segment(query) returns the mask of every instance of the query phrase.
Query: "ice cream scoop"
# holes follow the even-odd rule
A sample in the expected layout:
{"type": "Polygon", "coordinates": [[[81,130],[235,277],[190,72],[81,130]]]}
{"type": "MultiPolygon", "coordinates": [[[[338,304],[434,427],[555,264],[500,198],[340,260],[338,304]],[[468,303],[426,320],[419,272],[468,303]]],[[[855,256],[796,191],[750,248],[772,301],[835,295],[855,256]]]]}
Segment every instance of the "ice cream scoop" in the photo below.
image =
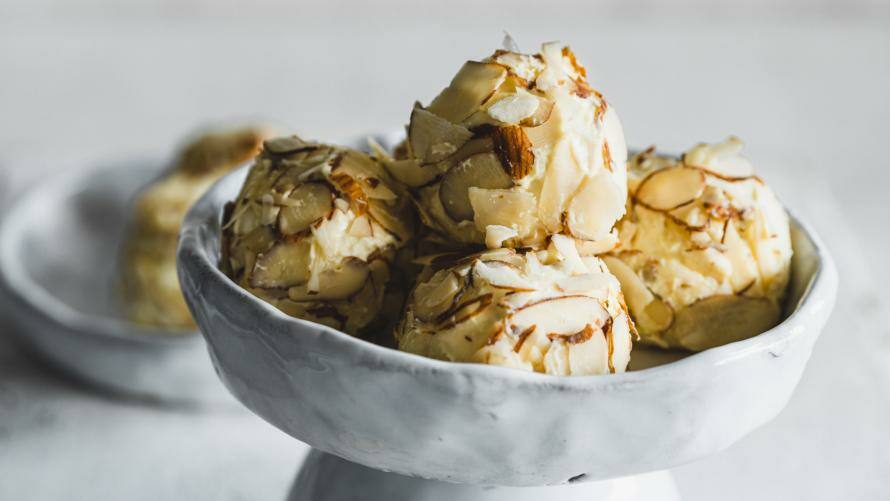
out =
{"type": "Polygon", "coordinates": [[[396,332],[399,350],[449,361],[482,363],[556,375],[581,375],[623,372],[629,362],[633,330],[617,281],[599,258],[579,255],[569,237],[557,234],[547,250],[524,251],[502,248],[469,255],[449,254],[432,257],[409,297],[402,322],[396,332]]]}
{"type": "Polygon", "coordinates": [[[123,247],[120,265],[120,287],[128,317],[137,323],[172,328],[193,328],[194,324],[180,290],[175,264],[175,257],[180,225],[189,207],[221,176],[250,160],[259,152],[261,142],[268,132],[265,128],[251,127],[240,129],[210,131],[195,139],[184,148],[172,168],[137,195],[133,220],[123,247]]]}
{"type": "Polygon", "coordinates": [[[779,321],[789,275],[792,252],[788,216],[771,189],[754,173],[751,165],[740,153],[743,144],[737,138],[731,137],[722,143],[697,145],[678,158],[656,154],[652,148],[634,156],[629,163],[629,189],[628,212],[619,224],[620,248],[604,260],[620,282],[633,319],[643,341],[663,347],[701,350],[746,338],[771,328],[779,321]]]}
{"type": "Polygon", "coordinates": [[[262,152],[252,167],[237,199],[228,206],[223,233],[221,267],[224,272],[249,291],[292,316],[307,319],[355,334],[376,319],[381,310],[395,252],[413,236],[413,217],[407,197],[399,195],[399,188],[377,159],[357,150],[305,141],[295,136],[265,140],[262,152]]]}
{"type": "Polygon", "coordinates": [[[611,230],[626,208],[626,144],[618,116],[601,94],[589,85],[585,68],[579,65],[570,49],[561,43],[547,43],[534,56],[500,50],[484,60],[466,62],[450,83],[426,108],[416,103],[407,128],[408,140],[396,151],[396,159],[386,164],[396,179],[409,187],[426,225],[449,239],[468,244],[486,244],[489,248],[543,245],[550,234],[563,234],[582,240],[601,250],[612,248],[618,240],[611,230]]]}

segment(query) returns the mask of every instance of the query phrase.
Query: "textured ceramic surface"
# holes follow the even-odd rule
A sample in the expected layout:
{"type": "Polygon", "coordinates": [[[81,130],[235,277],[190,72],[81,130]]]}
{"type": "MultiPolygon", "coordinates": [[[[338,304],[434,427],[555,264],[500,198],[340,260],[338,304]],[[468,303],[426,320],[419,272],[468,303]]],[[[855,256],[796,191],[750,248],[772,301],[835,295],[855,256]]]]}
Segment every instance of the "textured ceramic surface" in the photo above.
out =
{"type": "Polygon", "coordinates": [[[87,382],[119,392],[154,399],[209,403],[232,402],[215,376],[201,336],[194,332],[172,335],[166,332],[137,326],[122,319],[119,306],[115,303],[113,285],[119,245],[129,217],[129,203],[136,190],[157,175],[161,162],[146,162],[139,164],[129,163],[95,169],[87,173],[57,178],[33,190],[16,203],[3,218],[0,235],[0,306],[15,325],[14,331],[42,356],[57,366],[87,382]]]}
{"type": "Polygon", "coordinates": [[[245,292],[217,270],[220,216],[223,204],[235,196],[245,173],[243,169],[221,180],[192,209],[184,225],[179,248],[179,270],[186,297],[206,339],[221,379],[242,403],[275,426],[318,449],[367,466],[407,475],[462,483],[531,486],[606,479],[663,469],[716,453],[775,416],[784,407],[800,377],[816,339],[834,304],[838,278],[832,260],[815,235],[799,222],[794,222],[793,284],[788,318],[779,326],[753,338],[692,355],[672,363],[616,375],[573,377],[558,377],[482,365],[448,363],[383,348],[320,325],[291,318],[245,292]]]}

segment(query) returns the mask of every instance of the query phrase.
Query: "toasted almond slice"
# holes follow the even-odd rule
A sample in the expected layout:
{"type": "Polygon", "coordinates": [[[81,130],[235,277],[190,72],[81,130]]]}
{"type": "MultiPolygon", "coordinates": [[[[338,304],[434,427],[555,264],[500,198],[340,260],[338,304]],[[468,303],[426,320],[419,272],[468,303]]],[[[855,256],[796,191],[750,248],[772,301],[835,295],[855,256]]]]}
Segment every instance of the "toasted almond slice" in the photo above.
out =
{"type": "Polygon", "coordinates": [[[614,230],[602,238],[595,240],[577,240],[576,243],[580,256],[594,256],[609,252],[619,247],[620,245],[618,231],[614,229],[614,230]]]}
{"type": "Polygon", "coordinates": [[[294,301],[313,301],[344,300],[361,290],[369,276],[369,265],[361,260],[347,258],[335,269],[325,271],[321,273],[317,292],[310,291],[309,284],[295,286],[288,289],[288,297],[294,301]]]}
{"type": "Polygon", "coordinates": [[[582,260],[577,250],[574,239],[565,235],[555,234],[551,236],[551,243],[556,251],[560,254],[565,263],[572,274],[585,274],[590,271],[582,260]]]}
{"type": "Polygon", "coordinates": [[[517,126],[497,127],[492,134],[494,150],[499,158],[504,169],[515,180],[520,180],[533,171],[535,157],[532,151],[532,146],[522,127],[517,126]]]}
{"type": "Polygon", "coordinates": [[[695,351],[699,351],[748,338],[766,331],[771,328],[779,321],[781,312],[776,304],[764,298],[751,298],[733,295],[721,295],[705,298],[678,311],[676,320],[666,337],[671,344],[695,351]]]}
{"type": "Polygon", "coordinates": [[[683,155],[683,162],[691,167],[698,167],[715,174],[727,180],[742,180],[754,177],[753,167],[750,162],[740,155],[743,145],[742,141],[733,135],[722,142],[714,144],[699,144],[692,148],[683,155]]]}
{"type": "Polygon", "coordinates": [[[542,97],[538,99],[539,102],[534,114],[524,119],[520,122],[520,125],[527,129],[535,129],[544,124],[548,121],[554,109],[554,101],[542,97]]]}
{"type": "Polygon", "coordinates": [[[486,113],[497,122],[504,124],[517,124],[535,115],[542,100],[521,88],[512,93],[501,96],[487,107],[486,113]]]}
{"type": "Polygon", "coordinates": [[[525,191],[498,189],[490,189],[471,187],[468,192],[476,226],[481,231],[486,231],[489,226],[495,225],[514,229],[519,237],[525,237],[533,231],[536,225],[536,200],[532,193],[525,191]]]}
{"type": "Polygon", "coordinates": [[[280,137],[268,139],[263,142],[263,149],[269,153],[278,154],[284,154],[295,153],[300,151],[314,148],[318,146],[317,143],[305,141],[297,136],[283,136],[285,137],[280,137]]]}
{"type": "Polygon", "coordinates": [[[525,133],[534,148],[538,148],[555,145],[562,134],[562,122],[558,115],[558,111],[555,107],[553,101],[547,101],[547,104],[539,107],[538,112],[530,121],[532,123],[524,123],[522,124],[525,133]]]}
{"type": "Polygon", "coordinates": [[[445,271],[441,280],[431,280],[419,283],[414,292],[414,312],[418,319],[425,321],[431,321],[443,313],[449,306],[453,304],[455,297],[461,288],[461,282],[455,274],[445,271]]]}
{"type": "Polygon", "coordinates": [[[585,240],[597,240],[606,238],[615,224],[625,212],[625,193],[615,182],[609,173],[605,171],[599,171],[595,176],[586,179],[569,205],[566,219],[567,229],[573,236],[585,240]]]}
{"type": "Polygon", "coordinates": [[[634,321],[640,332],[649,335],[656,334],[670,327],[673,321],[673,311],[669,305],[658,298],[651,292],[634,270],[620,259],[613,256],[602,256],[602,260],[606,263],[609,270],[620,282],[622,291],[634,321]]]}
{"type": "Polygon", "coordinates": [[[471,319],[483,313],[491,307],[493,300],[493,296],[490,292],[464,301],[447,311],[438,318],[439,322],[436,328],[437,332],[451,329],[466,321],[471,319]]]}
{"type": "Polygon", "coordinates": [[[583,295],[571,295],[545,299],[529,304],[517,309],[508,320],[509,324],[520,330],[536,325],[536,330],[544,335],[551,334],[568,334],[581,331],[587,325],[598,328],[606,324],[610,316],[597,299],[583,295]]]}
{"type": "Polygon", "coordinates": [[[730,276],[730,281],[734,292],[737,292],[743,288],[756,281],[759,277],[758,265],[746,241],[742,239],[737,230],[735,221],[729,220],[726,224],[723,240],[726,249],[724,253],[732,265],[732,272],[730,276]]]}
{"type": "Polygon", "coordinates": [[[474,276],[489,283],[492,286],[498,288],[519,291],[531,291],[535,290],[534,284],[521,276],[520,269],[508,263],[500,261],[487,261],[477,260],[473,266],[473,270],[474,276]]]}
{"type": "Polygon", "coordinates": [[[370,217],[366,214],[364,214],[357,217],[351,222],[347,232],[350,236],[361,238],[373,236],[373,234],[370,217]]]}
{"type": "Polygon", "coordinates": [[[251,287],[260,288],[288,288],[305,283],[309,277],[309,261],[310,255],[309,251],[310,245],[308,239],[302,239],[297,242],[281,242],[275,245],[268,251],[258,256],[248,280],[251,287]]]}
{"type": "Polygon", "coordinates": [[[486,101],[490,99],[507,76],[507,68],[499,64],[468,61],[459,71],[452,80],[449,86],[440,93],[430,104],[426,110],[454,123],[460,123],[484,105],[486,101]]]}
{"type": "Polygon", "coordinates": [[[415,107],[411,115],[408,131],[408,138],[411,144],[411,148],[415,156],[422,164],[441,161],[459,150],[473,135],[466,127],[449,121],[420,107],[415,107]]]}
{"type": "Polygon", "coordinates": [[[368,200],[363,188],[357,179],[353,177],[349,174],[343,171],[331,172],[330,180],[345,197],[349,199],[349,206],[358,214],[364,213],[366,209],[368,200]]]}
{"type": "Polygon", "coordinates": [[[492,249],[502,247],[506,241],[518,237],[519,233],[515,229],[499,225],[487,225],[485,228],[485,241],[486,247],[492,249]]]}
{"type": "Polygon", "coordinates": [[[538,210],[541,221],[550,233],[559,233],[563,228],[563,215],[568,198],[573,194],[584,177],[582,172],[576,163],[571,153],[571,149],[568,141],[561,141],[555,145],[545,176],[538,203],[538,210]]]}
{"type": "Polygon", "coordinates": [[[336,182],[342,177],[342,181],[338,182],[346,193],[355,200],[367,198],[386,200],[396,200],[396,195],[387,185],[385,181],[388,177],[383,166],[371,157],[363,153],[349,150],[341,153],[333,163],[330,178],[336,182]]]}
{"type": "Polygon", "coordinates": [[[386,202],[378,200],[370,200],[368,206],[368,213],[372,219],[401,242],[406,242],[411,239],[414,233],[409,212],[389,206],[386,202]]]}
{"type": "Polygon", "coordinates": [[[473,211],[469,197],[469,187],[475,187],[501,189],[512,187],[513,183],[511,179],[504,170],[498,158],[492,153],[480,153],[472,156],[461,162],[446,173],[442,180],[439,195],[445,211],[452,220],[457,221],[473,220],[473,211]]]}
{"type": "Polygon", "coordinates": [[[386,169],[396,180],[410,187],[415,188],[426,185],[434,181],[438,175],[444,174],[442,170],[438,169],[436,165],[431,165],[421,166],[417,160],[413,159],[392,160],[384,163],[386,169]]]}
{"type": "Polygon", "coordinates": [[[612,285],[609,276],[604,273],[587,273],[563,278],[559,279],[555,285],[560,291],[568,293],[582,293],[586,295],[601,297],[607,297],[609,289],[612,285]]]}
{"type": "Polygon", "coordinates": [[[296,187],[287,198],[291,203],[281,209],[278,215],[278,228],[283,235],[291,235],[306,230],[311,224],[328,215],[333,208],[332,193],[329,187],[323,183],[315,182],[313,183],[306,183],[296,187]]]}
{"type": "Polygon", "coordinates": [[[634,195],[637,201],[654,210],[669,211],[691,203],[701,196],[705,188],[705,176],[700,170],[683,167],[674,167],[655,172],[642,181],[634,195]]]}

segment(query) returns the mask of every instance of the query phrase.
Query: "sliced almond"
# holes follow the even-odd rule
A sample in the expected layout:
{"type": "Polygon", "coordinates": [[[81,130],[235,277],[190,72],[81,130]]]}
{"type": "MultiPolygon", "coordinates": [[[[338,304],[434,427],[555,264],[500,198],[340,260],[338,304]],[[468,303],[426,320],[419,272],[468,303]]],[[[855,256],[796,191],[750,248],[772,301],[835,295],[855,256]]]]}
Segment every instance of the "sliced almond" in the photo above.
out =
{"type": "Polygon", "coordinates": [[[560,291],[568,293],[583,293],[587,295],[602,297],[606,297],[612,284],[610,278],[607,274],[595,272],[565,277],[557,280],[555,284],[560,291]]]}
{"type": "Polygon", "coordinates": [[[504,124],[517,124],[535,115],[542,100],[525,90],[521,88],[512,93],[500,96],[492,103],[487,108],[486,113],[497,122],[504,124]]]}
{"type": "Polygon", "coordinates": [[[341,171],[331,173],[330,180],[337,187],[338,191],[348,198],[350,207],[358,214],[364,213],[367,207],[368,199],[361,185],[358,180],[345,172],[341,171]]]}
{"type": "Polygon", "coordinates": [[[297,242],[280,242],[267,251],[259,255],[249,276],[249,283],[252,288],[288,288],[305,283],[309,277],[310,244],[308,239],[302,239],[297,242]]]}
{"type": "MultiPolygon", "coordinates": [[[[485,226],[485,241],[486,247],[492,249],[502,247],[506,241],[518,237],[519,235],[518,231],[510,227],[493,224],[485,226]]],[[[471,194],[471,203],[472,201],[472,192],[471,194]]]]}
{"type": "Polygon", "coordinates": [[[361,290],[369,276],[369,266],[363,261],[356,259],[346,259],[335,269],[322,272],[319,279],[317,292],[310,290],[309,284],[292,287],[288,290],[288,297],[294,301],[313,301],[344,300],[361,290]]]}
{"type": "Polygon", "coordinates": [[[553,101],[549,101],[544,105],[540,106],[535,116],[531,118],[528,122],[522,124],[526,135],[534,148],[538,148],[555,145],[562,134],[562,122],[558,116],[558,112],[555,108],[553,101]]]}
{"type": "Polygon", "coordinates": [[[351,222],[347,232],[350,236],[361,238],[369,237],[373,235],[371,220],[367,214],[364,214],[357,217],[351,222]]]}
{"type": "Polygon", "coordinates": [[[474,276],[489,283],[492,287],[517,291],[531,291],[535,290],[534,284],[528,280],[522,277],[520,269],[507,263],[499,261],[487,261],[477,260],[473,266],[473,270],[474,276]]]}
{"type": "Polygon", "coordinates": [[[522,127],[518,126],[497,127],[492,134],[494,150],[508,174],[515,180],[519,180],[530,174],[533,170],[535,158],[531,144],[522,127]]]}
{"type": "Polygon", "coordinates": [[[526,191],[499,189],[490,189],[471,187],[468,192],[476,226],[481,231],[487,231],[488,227],[493,225],[515,229],[517,235],[524,238],[532,232],[536,225],[536,201],[533,194],[526,191]]]}
{"type": "Polygon", "coordinates": [[[473,135],[466,127],[449,121],[420,107],[415,107],[412,113],[408,130],[408,138],[411,144],[412,151],[421,164],[441,161],[459,150],[473,135]]]}
{"type": "Polygon", "coordinates": [[[544,299],[527,305],[518,309],[512,315],[509,320],[509,324],[520,330],[536,325],[536,331],[544,335],[551,334],[569,334],[581,331],[588,325],[598,328],[606,324],[610,316],[597,299],[582,295],[572,295],[544,299]]]}
{"type": "Polygon", "coordinates": [[[705,176],[700,170],[683,167],[675,167],[656,171],[640,183],[634,196],[637,201],[654,210],[669,211],[691,203],[701,196],[705,188],[705,176]]]}
{"type": "Polygon", "coordinates": [[[306,230],[315,222],[327,216],[333,208],[332,193],[329,187],[325,183],[307,183],[297,186],[287,197],[290,203],[286,206],[282,207],[278,215],[278,229],[284,235],[292,235],[306,230]]]}
{"type": "Polygon", "coordinates": [[[351,197],[387,200],[395,200],[397,196],[386,183],[386,169],[372,157],[360,152],[349,150],[341,153],[331,171],[331,179],[344,178],[343,188],[351,197]],[[353,187],[353,181],[357,185],[353,187]]]}
{"type": "Polygon", "coordinates": [[[414,312],[418,319],[425,321],[431,321],[443,313],[453,302],[455,297],[461,288],[461,282],[455,274],[446,271],[442,272],[442,276],[441,280],[430,280],[426,282],[419,283],[414,292],[414,312]]]}
{"type": "Polygon", "coordinates": [[[370,200],[368,206],[368,213],[372,219],[401,242],[406,242],[411,239],[414,233],[412,226],[412,221],[410,213],[401,207],[390,206],[385,202],[378,200],[370,200]]]}
{"type": "Polygon", "coordinates": [[[621,285],[621,289],[636,325],[640,332],[649,335],[659,333],[670,327],[673,322],[673,311],[669,305],[658,298],[651,292],[634,270],[620,259],[613,256],[603,256],[602,259],[606,264],[612,274],[617,278],[621,285]]]}
{"type": "Polygon", "coordinates": [[[386,169],[396,180],[403,184],[413,188],[424,186],[434,181],[443,172],[432,165],[421,166],[417,160],[413,159],[392,160],[384,163],[386,169]]]}
{"type": "Polygon", "coordinates": [[[666,337],[671,344],[691,350],[698,351],[749,338],[766,331],[776,325],[780,319],[781,312],[778,306],[769,300],[761,298],[751,298],[733,295],[722,295],[705,298],[679,311],[675,322],[666,337]]]}
{"type": "Polygon", "coordinates": [[[444,210],[452,220],[457,221],[473,220],[473,211],[470,201],[468,191],[470,187],[475,187],[501,189],[508,188],[513,185],[511,178],[506,174],[498,158],[492,153],[480,153],[472,156],[461,162],[446,173],[442,180],[439,194],[444,210]]]}
{"type": "Polygon", "coordinates": [[[436,320],[440,321],[436,327],[437,332],[452,329],[456,327],[460,324],[473,318],[485,312],[493,304],[493,294],[488,293],[464,301],[442,315],[436,320]]]}
{"type": "Polygon", "coordinates": [[[263,149],[269,153],[278,154],[284,154],[295,153],[304,150],[313,148],[318,145],[315,143],[305,141],[297,136],[286,136],[276,138],[268,139],[263,142],[263,149]]]}
{"type": "Polygon", "coordinates": [[[601,238],[594,241],[588,240],[577,240],[576,243],[580,256],[596,256],[617,249],[620,245],[618,231],[613,229],[613,231],[601,238]]]}
{"type": "Polygon", "coordinates": [[[454,123],[460,123],[484,105],[486,101],[492,97],[507,75],[507,69],[499,64],[468,61],[459,71],[452,80],[449,86],[440,93],[428,106],[426,110],[454,123]]]}
{"type": "Polygon", "coordinates": [[[586,179],[569,205],[566,220],[567,230],[577,238],[585,240],[597,240],[606,238],[615,224],[625,212],[625,194],[608,172],[600,170],[597,175],[586,179]]]}
{"type": "Polygon", "coordinates": [[[725,180],[742,180],[754,178],[753,168],[749,161],[740,155],[743,145],[742,141],[733,135],[722,142],[714,144],[699,144],[692,148],[683,155],[683,160],[686,165],[703,169],[725,180]]]}
{"type": "Polygon", "coordinates": [[[734,292],[738,292],[743,288],[756,281],[759,277],[758,265],[746,241],[742,239],[737,230],[735,221],[729,219],[726,223],[723,238],[723,243],[726,249],[724,253],[731,263],[732,267],[732,272],[730,275],[730,281],[734,292]]]}
{"type": "Polygon", "coordinates": [[[577,250],[574,239],[564,235],[556,234],[551,236],[551,243],[553,247],[562,258],[572,274],[585,274],[590,271],[583,262],[577,250]]]}
{"type": "Polygon", "coordinates": [[[563,228],[563,215],[567,201],[575,191],[584,177],[582,172],[574,160],[568,141],[560,141],[555,146],[545,175],[538,202],[538,210],[541,221],[550,233],[559,233],[563,228]]]}

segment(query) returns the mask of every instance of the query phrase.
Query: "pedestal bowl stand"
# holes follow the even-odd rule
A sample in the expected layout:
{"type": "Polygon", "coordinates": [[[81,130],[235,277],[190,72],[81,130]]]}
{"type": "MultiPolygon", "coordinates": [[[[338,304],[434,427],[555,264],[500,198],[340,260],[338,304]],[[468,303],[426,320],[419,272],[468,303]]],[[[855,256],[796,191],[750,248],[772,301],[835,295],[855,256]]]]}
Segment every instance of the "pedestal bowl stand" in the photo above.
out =
{"type": "Polygon", "coordinates": [[[245,174],[244,170],[225,177],[192,208],[183,228],[178,256],[180,281],[222,381],[243,404],[265,420],[314,448],[289,493],[292,500],[333,501],[360,500],[403,501],[541,500],[679,499],[670,474],[662,470],[719,452],[777,415],[787,402],[802,373],[816,339],[833,308],[838,276],[829,254],[809,228],[798,220],[793,221],[794,263],[788,314],[780,325],[757,336],[657,366],[608,376],[558,377],[482,365],[441,362],[378,346],[311,322],[291,318],[243,290],[217,270],[222,205],[235,197],[245,174]]]}

